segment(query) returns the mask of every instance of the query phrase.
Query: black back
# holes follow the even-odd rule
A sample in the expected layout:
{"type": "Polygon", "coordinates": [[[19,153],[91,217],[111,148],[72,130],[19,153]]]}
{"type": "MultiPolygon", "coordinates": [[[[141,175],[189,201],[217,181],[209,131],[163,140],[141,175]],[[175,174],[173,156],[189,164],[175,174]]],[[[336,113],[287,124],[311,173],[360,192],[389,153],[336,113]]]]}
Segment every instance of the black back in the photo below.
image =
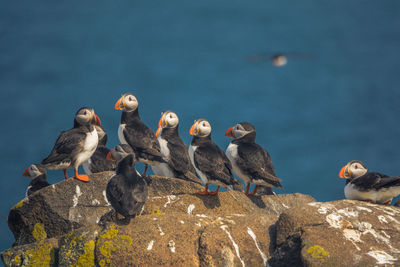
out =
{"type": "Polygon", "coordinates": [[[147,159],[153,161],[163,162],[160,146],[158,141],[153,131],[148,127],[141,121],[139,115],[137,108],[134,112],[127,112],[123,111],[121,118],[121,124],[126,124],[124,132],[124,137],[127,142],[134,150],[136,154],[136,158],[141,159],[147,159]]]}
{"type": "Polygon", "coordinates": [[[231,185],[238,184],[238,181],[233,178],[232,169],[231,163],[224,153],[212,140],[210,135],[206,137],[200,137],[194,136],[191,145],[194,146],[198,146],[194,154],[194,163],[197,169],[206,175],[209,180],[217,180],[227,185],[231,185]]]}
{"type": "Polygon", "coordinates": [[[29,196],[35,192],[45,187],[50,185],[47,181],[45,172],[44,173],[40,175],[34,178],[33,178],[28,187],[26,194],[29,196]]]}
{"type": "Polygon", "coordinates": [[[362,191],[368,191],[372,189],[378,190],[395,186],[400,186],[400,177],[398,176],[394,177],[390,177],[384,174],[379,173],[375,172],[367,172],[367,173],[357,178],[353,178],[347,179],[347,183],[345,184],[350,183],[357,187],[357,189],[361,190],[362,191]]]}
{"type": "Polygon", "coordinates": [[[106,192],[107,199],[115,210],[126,218],[133,217],[140,212],[148,196],[148,187],[145,179],[138,175],[134,166],[134,159],[132,155],[128,155],[118,163],[115,175],[110,180],[107,185],[106,192]]]}
{"type": "Polygon", "coordinates": [[[264,180],[268,183],[276,187],[282,187],[280,183],[280,179],[276,177],[272,160],[268,152],[263,148],[259,145],[255,143],[256,135],[254,131],[242,137],[234,140],[233,139],[232,143],[238,145],[238,159],[236,159],[236,163],[243,173],[247,175],[253,179],[260,179],[264,180]]]}
{"type": "Polygon", "coordinates": [[[190,161],[188,150],[187,146],[180,137],[178,130],[178,126],[174,128],[164,128],[161,133],[161,137],[167,141],[167,145],[170,153],[170,158],[168,164],[175,174],[175,177],[181,178],[185,177],[185,175],[188,171],[195,175],[195,170],[190,161]]]}

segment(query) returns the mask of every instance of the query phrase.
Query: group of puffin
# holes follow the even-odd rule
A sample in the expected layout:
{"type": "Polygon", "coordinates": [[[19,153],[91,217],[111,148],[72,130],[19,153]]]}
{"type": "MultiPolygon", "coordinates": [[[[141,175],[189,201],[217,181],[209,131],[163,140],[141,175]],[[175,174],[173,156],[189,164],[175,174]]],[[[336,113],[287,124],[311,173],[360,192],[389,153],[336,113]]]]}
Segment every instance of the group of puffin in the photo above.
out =
{"type": "MultiPolygon", "coordinates": [[[[138,108],[139,104],[134,94],[126,93],[116,102],[114,108],[123,112],[118,130],[118,137],[121,144],[110,150],[106,147],[107,135],[101,125],[101,121],[92,108],[84,107],[79,109],[75,115],[72,129],[61,132],[50,154],[39,164],[33,164],[24,171],[23,176],[33,178],[27,189],[27,196],[44,187],[49,185],[46,180],[46,169],[62,169],[67,180],[67,169],[74,169],[75,178],[84,182],[90,182],[88,174],[112,170],[116,173],[110,178],[106,190],[107,199],[117,213],[127,218],[134,217],[143,206],[148,196],[148,184],[152,181],[145,175],[149,164],[156,175],[179,178],[206,185],[204,190],[197,193],[201,195],[216,195],[221,186],[229,190],[239,190],[243,188],[242,183],[233,177],[233,172],[246,183],[245,195],[255,195],[259,186],[268,187],[281,187],[281,180],[276,176],[271,158],[267,151],[255,142],[256,138],[255,126],[247,122],[241,122],[227,129],[225,135],[233,139],[224,153],[211,139],[211,124],[205,119],[197,119],[188,132],[193,138],[188,148],[180,137],[178,129],[179,121],[177,114],[169,110],[162,113],[156,134],[141,121],[138,108]],[[145,169],[142,175],[134,168],[137,161],[145,163],[145,169]],[[218,185],[215,191],[208,191],[209,184],[218,185]],[[82,166],[86,174],[78,174],[78,166],[82,166]],[[249,192],[251,184],[255,184],[253,192],[249,192]]],[[[339,177],[346,178],[345,196],[349,199],[366,200],[376,203],[389,204],[392,198],[400,194],[400,177],[390,177],[377,173],[368,172],[364,165],[359,161],[351,161],[341,170],[339,177]]]]}

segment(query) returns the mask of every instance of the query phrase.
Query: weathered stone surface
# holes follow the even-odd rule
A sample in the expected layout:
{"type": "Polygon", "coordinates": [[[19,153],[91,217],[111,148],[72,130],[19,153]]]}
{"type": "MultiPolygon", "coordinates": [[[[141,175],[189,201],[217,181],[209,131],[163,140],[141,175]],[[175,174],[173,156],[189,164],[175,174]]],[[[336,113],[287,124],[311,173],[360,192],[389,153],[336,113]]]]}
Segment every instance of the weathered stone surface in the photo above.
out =
{"type": "Polygon", "coordinates": [[[384,264],[391,265],[400,265],[400,208],[373,204],[365,202],[345,200],[324,203],[310,203],[302,207],[285,211],[280,217],[276,225],[277,234],[276,243],[278,247],[270,261],[271,266],[284,266],[288,265],[305,266],[375,266],[384,264]]]}
{"type": "Polygon", "coordinates": [[[5,266],[56,266],[57,264],[58,242],[56,238],[48,239],[42,223],[36,223],[33,232],[33,236],[36,241],[36,243],[29,244],[16,247],[2,252],[1,255],[2,260],[5,266]]]}
{"type": "Polygon", "coordinates": [[[16,241],[13,245],[22,245],[36,241],[32,233],[36,224],[40,223],[44,225],[44,230],[48,237],[54,237],[65,234],[74,229],[89,225],[95,224],[104,213],[108,212],[111,208],[105,198],[105,187],[112,172],[105,172],[91,175],[91,181],[87,183],[82,182],[72,178],[60,181],[59,183],[41,189],[22,201],[12,208],[7,219],[9,227],[13,233],[16,241]]]}

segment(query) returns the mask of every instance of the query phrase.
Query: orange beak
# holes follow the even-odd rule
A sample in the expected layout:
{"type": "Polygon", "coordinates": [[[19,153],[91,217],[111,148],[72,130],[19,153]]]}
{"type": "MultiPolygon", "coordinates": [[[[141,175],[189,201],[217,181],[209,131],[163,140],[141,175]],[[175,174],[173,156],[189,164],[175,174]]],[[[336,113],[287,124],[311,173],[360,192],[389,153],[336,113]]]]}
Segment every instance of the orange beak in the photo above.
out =
{"type": "Polygon", "coordinates": [[[112,150],[110,150],[107,154],[106,159],[110,161],[114,161],[111,157],[111,155],[114,150],[113,148],[112,150]]]}
{"type": "Polygon", "coordinates": [[[225,136],[233,138],[232,131],[232,129],[235,127],[233,126],[231,127],[225,132],[225,136]]]}
{"type": "Polygon", "coordinates": [[[347,165],[343,167],[340,171],[338,177],[341,178],[347,178],[345,176],[345,172],[347,165]]]}
{"type": "Polygon", "coordinates": [[[114,109],[117,110],[122,110],[121,106],[121,102],[124,102],[122,100],[122,96],[115,104],[114,109]]]}
{"type": "Polygon", "coordinates": [[[160,119],[158,124],[158,128],[156,132],[156,137],[159,137],[162,127],[162,123],[164,115],[165,114],[163,114],[160,119]]]}
{"type": "Polygon", "coordinates": [[[28,173],[29,167],[24,171],[23,176],[28,177],[29,177],[29,171],[28,173]]]}
{"type": "Polygon", "coordinates": [[[191,135],[195,135],[195,130],[196,122],[195,122],[190,129],[189,134],[191,135]]]}
{"type": "Polygon", "coordinates": [[[93,114],[93,115],[95,119],[95,124],[99,126],[101,126],[101,121],[99,117],[94,113],[93,114]]]}

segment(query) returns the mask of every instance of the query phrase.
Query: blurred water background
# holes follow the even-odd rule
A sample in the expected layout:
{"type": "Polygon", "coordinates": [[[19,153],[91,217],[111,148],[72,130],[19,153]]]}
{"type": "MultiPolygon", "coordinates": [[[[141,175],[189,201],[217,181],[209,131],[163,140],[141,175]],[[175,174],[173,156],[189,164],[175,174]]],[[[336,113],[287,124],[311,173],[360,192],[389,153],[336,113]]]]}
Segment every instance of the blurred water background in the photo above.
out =
{"type": "MultiPolygon", "coordinates": [[[[0,106],[1,126],[0,251],[10,247],[14,239],[7,226],[6,219],[10,208],[24,197],[29,180],[22,176],[23,171],[32,163],[40,162],[50,151],[60,131],[71,128],[76,110],[83,106],[94,107],[109,135],[109,147],[118,144],[117,131],[121,113],[112,108],[122,93],[131,92],[138,96],[142,121],[155,130],[162,110],[174,110],[180,118],[180,133],[185,142],[190,143],[189,129],[196,118],[206,118],[212,123],[214,140],[224,151],[230,140],[224,136],[225,130],[238,122],[248,121],[256,126],[258,142],[271,153],[277,175],[283,179],[283,188],[277,193],[290,193],[299,192],[311,195],[319,201],[330,201],[344,198],[344,181],[337,177],[341,167],[353,159],[361,160],[372,170],[392,175],[400,175],[400,126],[399,122],[400,108],[400,2],[396,0],[378,1],[308,1],[239,1],[235,0],[171,1],[4,1],[0,10],[0,106]],[[288,53],[288,64],[280,68],[273,66],[265,54],[277,52],[288,53]]],[[[63,179],[62,171],[48,171],[49,181],[54,183],[63,179]]]]}

